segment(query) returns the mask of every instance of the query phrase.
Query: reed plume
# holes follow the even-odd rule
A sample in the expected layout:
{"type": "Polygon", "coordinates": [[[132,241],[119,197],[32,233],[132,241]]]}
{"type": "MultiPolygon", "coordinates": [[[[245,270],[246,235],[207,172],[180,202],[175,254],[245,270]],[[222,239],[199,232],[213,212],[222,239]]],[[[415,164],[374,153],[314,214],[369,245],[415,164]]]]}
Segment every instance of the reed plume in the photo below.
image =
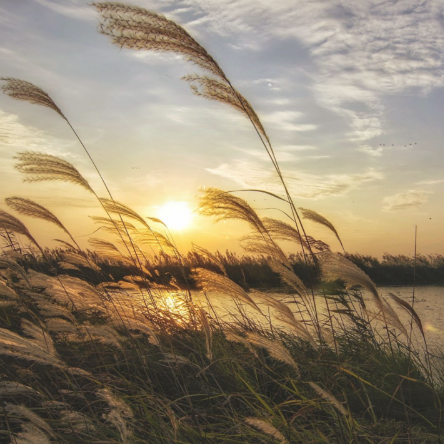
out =
{"type": "Polygon", "coordinates": [[[122,444],[126,444],[131,442],[132,432],[133,434],[131,423],[133,419],[133,413],[130,407],[122,400],[115,395],[107,388],[99,389],[95,392],[98,399],[108,404],[108,412],[103,415],[104,419],[115,427],[119,432],[122,444]]]}
{"type": "Polygon", "coordinates": [[[317,348],[317,345],[311,333],[307,329],[304,324],[304,323],[296,319],[294,314],[291,309],[287,305],[280,301],[274,296],[263,293],[255,293],[256,297],[260,298],[261,301],[266,305],[276,310],[274,317],[278,320],[283,323],[288,327],[290,327],[295,335],[307,341],[315,348],[317,348]]]}
{"type": "Polygon", "coordinates": [[[425,333],[422,324],[421,320],[419,316],[412,306],[407,302],[392,293],[389,293],[389,296],[394,300],[396,304],[406,311],[408,313],[409,313],[415,322],[423,337],[425,337],[425,333]]]}
{"type": "Polygon", "coordinates": [[[336,229],[330,221],[329,221],[324,217],[318,213],[314,211],[309,209],[299,208],[301,211],[304,219],[306,219],[318,224],[322,225],[326,227],[334,233],[345,253],[345,250],[339,235],[336,229]]]}
{"type": "Polygon", "coordinates": [[[347,416],[348,416],[348,412],[347,411],[343,406],[334,396],[323,389],[320,386],[313,382],[308,382],[308,383],[317,394],[336,408],[342,415],[347,416]]]}
{"type": "Polygon", "coordinates": [[[275,439],[281,441],[281,444],[287,444],[288,442],[282,433],[278,429],[268,422],[258,418],[253,417],[249,417],[245,419],[245,423],[261,431],[275,439]]]}
{"type": "MultiPolygon", "coordinates": [[[[32,362],[36,362],[47,365],[62,366],[62,362],[59,358],[55,351],[51,338],[46,335],[44,340],[40,337],[32,339],[25,337],[6,329],[0,328],[0,355],[8,356],[12,356],[32,362]]],[[[32,329],[28,327],[28,333],[32,329]]]]}
{"type": "Polygon", "coordinates": [[[42,249],[23,223],[18,219],[6,212],[0,209],[0,229],[9,230],[16,233],[24,236],[36,246],[40,251],[44,251],[42,249]]]}
{"type": "Polygon", "coordinates": [[[262,124],[257,114],[251,105],[241,94],[225,81],[221,81],[217,79],[195,75],[184,76],[183,79],[189,83],[192,91],[196,95],[211,100],[226,104],[245,115],[250,119],[254,125],[267,141],[268,137],[262,124]]]}
{"type": "Polygon", "coordinates": [[[89,192],[96,194],[87,181],[72,164],[58,157],[49,154],[29,151],[21,152],[14,158],[18,160],[16,167],[18,171],[26,175],[25,181],[29,182],[52,181],[61,181],[73,183],[80,186],[89,192]]]}
{"type": "Polygon", "coordinates": [[[288,285],[294,289],[302,298],[306,298],[308,295],[308,291],[302,281],[292,270],[278,262],[276,260],[270,259],[268,263],[270,267],[275,273],[279,274],[280,278],[288,285]]]}
{"type": "Polygon", "coordinates": [[[202,215],[207,216],[215,217],[216,221],[227,220],[238,220],[246,222],[250,225],[251,228],[259,233],[266,233],[266,229],[263,223],[252,207],[243,199],[233,195],[229,192],[225,192],[219,189],[210,187],[202,190],[202,195],[199,200],[199,211],[202,215]]]}
{"type": "Polygon", "coordinates": [[[13,209],[23,215],[41,219],[46,221],[52,223],[61,229],[76,243],[70,233],[58,218],[51,212],[44,207],[29,199],[22,198],[18,197],[11,197],[5,199],[6,204],[13,209]]]}
{"type": "Polygon", "coordinates": [[[199,307],[197,311],[198,316],[201,322],[202,328],[204,332],[206,340],[207,357],[211,362],[213,356],[212,349],[212,333],[211,326],[210,326],[207,314],[203,308],[199,307]]]}
{"type": "Polygon", "coordinates": [[[199,285],[206,291],[214,291],[229,295],[245,303],[260,312],[259,308],[251,298],[241,287],[225,276],[202,268],[193,269],[193,276],[199,285]]]}
{"type": "Polygon", "coordinates": [[[252,344],[258,347],[265,348],[272,357],[289,365],[293,367],[296,371],[298,375],[300,374],[299,367],[292,357],[287,349],[280,341],[276,340],[272,340],[253,332],[247,332],[247,340],[252,344]]]}
{"type": "Polygon", "coordinates": [[[101,15],[102,21],[99,26],[100,33],[109,36],[112,42],[118,46],[138,50],[146,50],[160,52],[170,52],[183,55],[188,60],[213,75],[223,80],[227,78],[217,63],[203,47],[199,44],[181,27],[174,22],[161,15],[139,7],[115,2],[100,2],[91,4],[101,15]]]}
{"type": "Polygon", "coordinates": [[[0,80],[8,82],[6,84],[1,86],[2,92],[15,99],[29,102],[29,103],[47,107],[52,109],[59,114],[62,118],[66,120],[66,118],[60,109],[45,91],[29,82],[14,78],[6,78],[2,77],[0,80]]]}
{"type": "Polygon", "coordinates": [[[193,243],[193,250],[199,255],[204,257],[209,260],[213,263],[221,270],[224,275],[224,276],[228,277],[225,267],[220,259],[210,252],[202,247],[198,246],[197,245],[193,243]]]}
{"type": "Polygon", "coordinates": [[[384,306],[380,297],[376,286],[367,274],[349,260],[339,254],[329,253],[324,253],[321,258],[321,269],[324,278],[328,280],[335,280],[340,279],[344,281],[347,285],[349,287],[356,285],[362,286],[371,292],[377,305],[380,310],[384,311],[384,306]]]}

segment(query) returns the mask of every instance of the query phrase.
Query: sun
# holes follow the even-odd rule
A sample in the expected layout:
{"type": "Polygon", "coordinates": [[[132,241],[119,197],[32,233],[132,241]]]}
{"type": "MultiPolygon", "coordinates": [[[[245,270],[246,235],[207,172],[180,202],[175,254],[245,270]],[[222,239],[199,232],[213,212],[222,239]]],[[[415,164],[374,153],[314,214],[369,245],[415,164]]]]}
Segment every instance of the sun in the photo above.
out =
{"type": "Polygon", "coordinates": [[[158,213],[159,219],[171,230],[182,230],[189,226],[192,219],[192,212],[188,206],[188,202],[179,202],[169,201],[159,208],[158,213]]]}

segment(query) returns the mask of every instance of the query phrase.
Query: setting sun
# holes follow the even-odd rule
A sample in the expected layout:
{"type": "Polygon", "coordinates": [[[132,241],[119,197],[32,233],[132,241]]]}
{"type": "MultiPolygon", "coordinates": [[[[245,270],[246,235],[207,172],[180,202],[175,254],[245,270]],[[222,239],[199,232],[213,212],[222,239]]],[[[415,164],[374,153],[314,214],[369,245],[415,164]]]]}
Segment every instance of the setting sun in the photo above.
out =
{"type": "Polygon", "coordinates": [[[181,230],[185,228],[190,224],[192,217],[192,212],[189,207],[187,202],[178,202],[170,201],[165,204],[159,208],[158,213],[160,219],[169,229],[176,230],[181,230]]]}

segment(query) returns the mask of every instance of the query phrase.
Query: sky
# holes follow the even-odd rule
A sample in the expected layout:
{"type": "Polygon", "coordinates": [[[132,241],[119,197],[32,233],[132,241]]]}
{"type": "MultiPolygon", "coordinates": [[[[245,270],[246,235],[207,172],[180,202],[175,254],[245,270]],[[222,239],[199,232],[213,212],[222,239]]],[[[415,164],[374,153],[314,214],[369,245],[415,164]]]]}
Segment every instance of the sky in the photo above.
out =
{"type": "MultiPolygon", "coordinates": [[[[335,225],[348,252],[367,254],[413,254],[415,224],[418,228],[418,251],[423,254],[444,253],[444,159],[443,152],[444,60],[444,1],[320,0],[135,0],[128,2],[161,13],[184,27],[218,62],[237,89],[250,101],[267,130],[295,205],[320,212],[335,225]]],[[[120,49],[98,32],[98,14],[85,0],[0,0],[0,77],[14,77],[31,82],[46,91],[71,122],[95,160],[115,199],[128,205],[144,216],[158,217],[166,202],[186,202],[192,210],[196,209],[201,187],[217,187],[224,190],[261,189],[282,195],[284,191],[250,122],[234,109],[193,95],[183,77],[199,70],[179,55],[120,49]]],[[[104,215],[92,196],[75,185],[59,183],[24,183],[13,158],[19,151],[32,150],[54,154],[74,164],[99,195],[106,195],[98,176],[67,124],[52,110],[21,102],[0,94],[0,208],[18,216],[4,204],[4,197],[17,196],[31,198],[54,212],[80,242],[86,242],[88,235],[98,228],[88,216],[104,215]]],[[[241,252],[240,239],[248,230],[239,222],[218,223],[195,213],[188,228],[171,232],[182,250],[188,250],[193,242],[213,251],[228,249],[241,252]]],[[[283,203],[264,194],[241,192],[236,195],[246,199],[263,217],[280,217],[283,203]]],[[[52,246],[51,239],[64,237],[45,222],[19,216],[40,243],[52,246]]],[[[332,234],[306,220],[308,233],[329,243],[334,251],[340,247],[332,234]]]]}

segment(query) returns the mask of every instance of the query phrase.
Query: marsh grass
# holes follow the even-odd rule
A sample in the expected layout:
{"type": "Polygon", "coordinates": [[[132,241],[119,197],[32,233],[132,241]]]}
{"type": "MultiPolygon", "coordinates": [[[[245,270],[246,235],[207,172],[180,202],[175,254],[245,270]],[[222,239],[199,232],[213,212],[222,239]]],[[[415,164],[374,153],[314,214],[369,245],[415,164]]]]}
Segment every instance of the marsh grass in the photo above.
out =
{"type": "MultiPolygon", "coordinates": [[[[7,234],[0,264],[0,441],[15,443],[268,443],[440,443],[443,390],[442,367],[425,348],[416,348],[395,309],[381,297],[371,278],[345,255],[333,253],[327,244],[308,235],[288,190],[269,139],[254,109],[232,84],[213,57],[180,26],[162,16],[138,7],[106,2],[93,5],[101,13],[100,31],[123,48],[173,52],[183,55],[205,72],[185,77],[195,94],[233,106],[250,120],[283,184],[292,223],[262,217],[244,200],[230,192],[209,188],[202,192],[200,213],[221,220],[242,220],[252,231],[242,242],[257,257],[240,260],[232,254],[213,254],[201,246],[183,257],[163,223],[155,218],[145,218],[112,197],[100,198],[75,167],[66,161],[44,153],[19,152],[17,168],[30,181],[59,180],[79,186],[95,195],[106,216],[95,216],[95,221],[115,240],[90,238],[94,252],[82,250],[55,213],[24,197],[8,197],[6,205],[23,216],[42,219],[56,226],[69,240],[59,239],[62,249],[50,250],[42,248],[24,224],[13,215],[0,209],[0,230],[7,234]],[[285,287],[293,305],[263,291],[248,292],[245,269],[250,265],[259,266],[285,287]],[[280,241],[293,242],[300,250],[299,263],[326,281],[315,291],[312,277],[301,280],[294,259],[283,252],[280,241]],[[223,293],[234,309],[228,322],[212,303],[212,292],[223,293]],[[14,234],[32,245],[26,252],[19,251],[11,239],[14,234]],[[365,287],[374,298],[366,303],[355,286],[365,287]],[[235,283],[231,277],[237,266],[244,280],[235,283]],[[193,299],[194,285],[201,289],[205,298],[193,299]],[[319,312],[320,300],[325,303],[326,312],[319,312]]],[[[53,109],[72,126],[47,93],[26,81],[8,78],[2,89],[10,97],[53,109]]],[[[337,229],[325,217],[306,209],[299,209],[304,218],[332,230],[343,249],[337,229]]],[[[412,306],[394,297],[394,302],[411,316],[412,324],[425,338],[420,318],[412,306]]]]}

